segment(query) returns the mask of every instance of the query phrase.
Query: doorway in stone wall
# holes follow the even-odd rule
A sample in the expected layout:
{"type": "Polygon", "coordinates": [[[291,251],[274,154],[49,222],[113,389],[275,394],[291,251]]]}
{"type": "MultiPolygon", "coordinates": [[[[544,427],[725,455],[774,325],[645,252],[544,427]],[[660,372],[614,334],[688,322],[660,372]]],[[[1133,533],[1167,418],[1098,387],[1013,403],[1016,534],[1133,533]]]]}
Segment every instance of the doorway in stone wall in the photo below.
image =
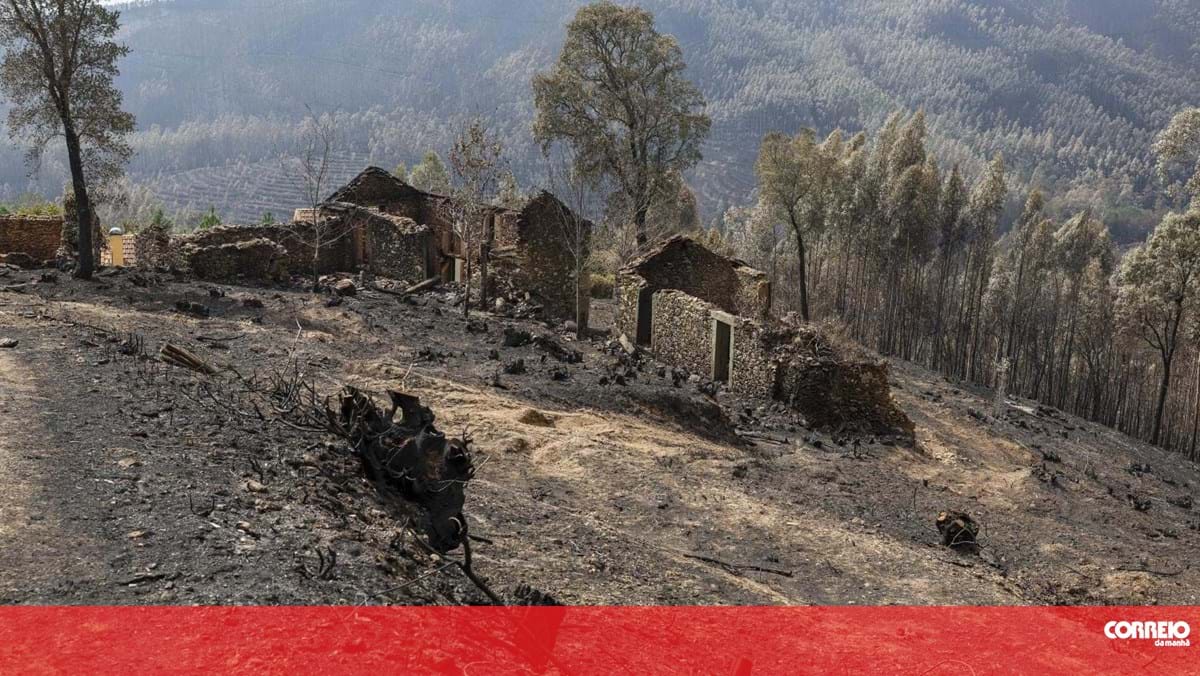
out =
{"type": "Polygon", "coordinates": [[[730,379],[732,356],[732,350],[733,332],[731,324],[714,318],[713,368],[713,378],[714,382],[728,383],[730,379]]]}
{"type": "Polygon", "coordinates": [[[636,334],[636,341],[637,345],[648,347],[652,346],[653,295],[655,290],[649,289],[643,289],[639,292],[636,334]]]}

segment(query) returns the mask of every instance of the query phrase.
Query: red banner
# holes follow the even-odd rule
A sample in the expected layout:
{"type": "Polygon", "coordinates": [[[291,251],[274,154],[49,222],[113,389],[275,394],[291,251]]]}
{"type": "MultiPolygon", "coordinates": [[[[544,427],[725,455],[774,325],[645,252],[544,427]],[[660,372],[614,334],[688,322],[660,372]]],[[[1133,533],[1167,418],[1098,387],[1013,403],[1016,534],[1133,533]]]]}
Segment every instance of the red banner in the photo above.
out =
{"type": "Polygon", "coordinates": [[[340,608],[12,607],[0,609],[0,674],[217,672],[222,673],[348,673],[527,674],[694,673],[731,675],[815,673],[828,674],[897,673],[930,675],[1064,673],[1198,673],[1200,658],[1190,628],[1200,626],[1199,608],[817,608],[340,608]]]}

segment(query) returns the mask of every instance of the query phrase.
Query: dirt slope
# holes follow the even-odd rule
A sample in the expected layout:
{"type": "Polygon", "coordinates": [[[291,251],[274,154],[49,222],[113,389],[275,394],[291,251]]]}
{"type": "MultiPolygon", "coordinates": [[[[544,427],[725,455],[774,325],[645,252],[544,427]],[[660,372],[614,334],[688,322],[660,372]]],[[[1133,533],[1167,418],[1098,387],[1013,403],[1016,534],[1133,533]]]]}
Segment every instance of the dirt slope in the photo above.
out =
{"type": "MultiPolygon", "coordinates": [[[[213,287],[123,273],[86,284],[62,278],[0,295],[0,335],[21,341],[0,356],[0,601],[88,603],[458,603],[484,600],[469,582],[413,545],[395,515],[384,511],[350,457],[331,440],[250,420],[206,401],[193,375],[137,356],[139,345],[151,356],[167,341],[245,373],[283,364],[292,352],[328,393],[347,382],[380,391],[402,383],[432,407],[443,431],[471,433],[482,465],[467,491],[477,570],[506,597],[525,583],[572,604],[908,604],[1197,603],[1198,572],[1185,567],[1200,538],[1192,501],[1200,477],[1195,466],[1095,426],[1017,401],[999,421],[991,418],[990,394],[958,387],[911,366],[894,364],[894,394],[917,425],[918,445],[909,449],[882,439],[845,439],[806,429],[800,418],[722,394],[718,410],[689,382],[677,387],[652,364],[630,373],[599,342],[579,344],[554,339],[584,353],[583,364],[562,364],[534,345],[503,347],[505,326],[550,335],[545,326],[477,315],[469,333],[451,294],[430,294],[407,304],[371,291],[329,308],[324,297],[293,291],[213,287]],[[933,521],[942,509],[966,510],[985,527],[981,554],[958,553],[941,546],[933,521]],[[213,316],[202,320],[173,311],[176,300],[204,303],[213,316]],[[517,359],[525,359],[525,374],[503,373],[517,359]]],[[[0,287],[36,279],[38,274],[5,270],[0,287]]]]}

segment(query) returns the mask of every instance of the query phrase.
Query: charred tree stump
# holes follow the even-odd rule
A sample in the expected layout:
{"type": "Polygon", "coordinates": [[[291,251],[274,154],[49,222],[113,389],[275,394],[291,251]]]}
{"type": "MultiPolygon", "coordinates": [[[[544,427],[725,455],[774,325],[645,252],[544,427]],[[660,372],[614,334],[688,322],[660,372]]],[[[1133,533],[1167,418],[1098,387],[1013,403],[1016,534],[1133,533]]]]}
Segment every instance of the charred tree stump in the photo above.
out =
{"type": "Polygon", "coordinates": [[[429,546],[440,554],[452,551],[465,543],[467,531],[463,509],[465,501],[465,487],[474,472],[468,439],[449,439],[434,426],[435,415],[414,396],[395,391],[390,391],[391,409],[383,413],[370,398],[355,388],[347,387],[341,393],[339,410],[328,412],[331,418],[356,451],[366,476],[387,506],[411,517],[423,533],[429,546]]]}
{"type": "Polygon", "coordinates": [[[942,545],[956,549],[972,549],[978,547],[978,541],[979,525],[973,518],[963,512],[953,511],[944,511],[938,514],[936,522],[937,527],[942,537],[942,545]]]}

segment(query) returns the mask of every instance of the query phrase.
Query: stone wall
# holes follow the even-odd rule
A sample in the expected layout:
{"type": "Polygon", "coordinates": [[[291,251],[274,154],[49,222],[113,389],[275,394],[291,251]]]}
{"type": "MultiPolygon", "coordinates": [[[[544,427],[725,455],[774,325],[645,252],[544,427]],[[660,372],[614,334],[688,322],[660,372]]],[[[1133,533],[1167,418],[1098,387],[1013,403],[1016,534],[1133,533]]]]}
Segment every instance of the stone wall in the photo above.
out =
{"type": "Polygon", "coordinates": [[[422,222],[422,211],[425,200],[425,193],[413,187],[386,171],[377,167],[369,167],[330,197],[327,202],[341,202],[368,208],[374,208],[391,215],[401,216],[422,222]]]}
{"type": "Polygon", "coordinates": [[[770,313],[770,286],[765,274],[751,268],[739,261],[715,253],[687,236],[676,236],[667,240],[629,265],[626,271],[640,276],[650,288],[679,290],[711,303],[731,314],[764,320],[770,313]]]}
{"type": "Polygon", "coordinates": [[[651,351],[658,360],[705,377],[711,377],[713,360],[712,312],[715,306],[678,291],[659,291],[654,294],[653,301],[652,338],[651,351]]]}
{"type": "Polygon", "coordinates": [[[738,280],[733,299],[734,306],[736,310],[735,314],[760,320],[766,320],[770,317],[772,299],[770,282],[766,274],[744,265],[739,265],[733,269],[738,280]]]}
{"type": "Polygon", "coordinates": [[[766,399],[772,398],[776,390],[776,367],[772,360],[769,348],[761,339],[761,328],[757,321],[730,315],[716,306],[679,291],[666,290],[656,292],[653,297],[651,350],[656,359],[707,378],[713,377],[715,353],[714,329],[718,320],[730,325],[732,346],[729,385],[730,390],[738,395],[766,399]]]}
{"type": "Polygon", "coordinates": [[[231,283],[243,280],[271,280],[282,279],[286,274],[287,251],[284,247],[268,239],[258,238],[227,243],[202,246],[192,243],[181,246],[180,255],[196,277],[205,280],[231,283]]]}
{"type": "Polygon", "coordinates": [[[646,287],[646,281],[638,275],[633,273],[623,271],[616,274],[615,281],[615,309],[614,324],[617,335],[625,335],[631,340],[636,340],[636,333],[638,310],[638,300],[642,289],[646,287]]]}
{"type": "Polygon", "coordinates": [[[125,267],[142,267],[146,268],[167,267],[177,265],[178,261],[173,258],[171,236],[166,229],[149,226],[139,232],[123,236],[124,258],[125,267]]]}
{"type": "Polygon", "coordinates": [[[912,422],[898,406],[891,396],[888,365],[856,345],[833,339],[828,329],[786,320],[772,325],[764,339],[779,365],[778,385],[775,398],[804,413],[810,424],[822,427],[841,427],[873,434],[900,434],[911,438],[914,430],[912,422]]]}
{"type": "MultiPolygon", "coordinates": [[[[281,262],[291,274],[310,275],[313,267],[313,233],[311,224],[296,223],[289,225],[221,226],[175,238],[173,245],[177,248],[191,246],[197,248],[215,247],[254,240],[265,239],[281,246],[285,252],[281,262]]],[[[343,271],[354,271],[357,266],[354,238],[348,233],[349,224],[337,224],[325,237],[326,243],[320,247],[317,273],[322,274],[343,271]]]]}
{"type": "Polygon", "coordinates": [[[731,375],[729,384],[730,390],[740,395],[764,399],[772,399],[776,393],[779,373],[777,365],[774,361],[769,348],[762,339],[762,326],[756,321],[739,317],[733,327],[733,354],[731,375]]]}
{"type": "Polygon", "coordinates": [[[27,255],[39,264],[54,260],[62,241],[63,217],[37,216],[0,216],[0,255],[12,253],[22,253],[27,255]]]}
{"type": "Polygon", "coordinates": [[[432,233],[428,227],[418,225],[409,218],[397,217],[373,217],[365,220],[363,224],[369,244],[371,269],[376,274],[413,283],[429,278],[432,268],[431,257],[432,233]]]}
{"type": "Polygon", "coordinates": [[[573,221],[563,219],[579,219],[565,205],[544,190],[528,203],[515,218],[511,212],[498,212],[495,217],[496,244],[512,241],[517,255],[517,264],[512,273],[511,284],[516,288],[529,292],[542,307],[547,318],[576,320],[576,293],[579,292],[583,325],[587,326],[590,307],[589,276],[585,269],[581,273],[583,278],[577,287],[575,276],[575,259],[567,232],[574,232],[577,222],[584,232],[581,255],[586,258],[590,244],[591,224],[585,220],[573,221]]]}

